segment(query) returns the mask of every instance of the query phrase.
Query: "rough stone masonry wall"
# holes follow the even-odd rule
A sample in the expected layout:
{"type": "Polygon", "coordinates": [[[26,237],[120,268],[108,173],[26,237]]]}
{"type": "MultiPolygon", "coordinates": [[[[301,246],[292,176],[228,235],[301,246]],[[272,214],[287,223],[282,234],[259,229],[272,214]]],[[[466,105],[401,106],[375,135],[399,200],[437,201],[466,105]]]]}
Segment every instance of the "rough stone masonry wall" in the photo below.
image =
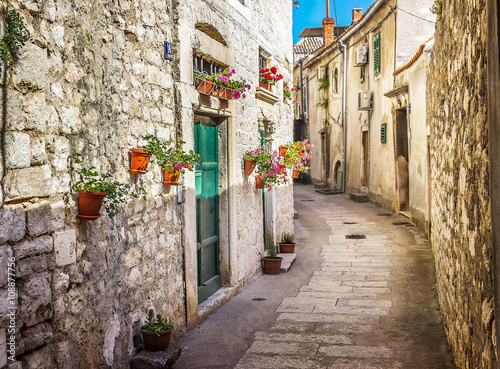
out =
{"type": "Polygon", "coordinates": [[[7,87],[1,91],[7,94],[7,116],[4,148],[6,173],[2,180],[6,204],[0,210],[0,299],[1,303],[0,368],[5,365],[6,292],[6,260],[11,256],[15,257],[17,298],[16,331],[17,355],[24,368],[96,368],[107,367],[126,368],[134,347],[134,337],[151,306],[181,327],[185,318],[181,239],[181,208],[176,204],[174,194],[164,192],[159,167],[150,164],[152,171],[143,176],[148,197],[127,203],[112,221],[106,215],[95,221],[81,221],[76,218],[77,207],[71,186],[78,178],[68,157],[72,153],[82,153],[87,161],[101,171],[114,170],[118,181],[134,182],[128,171],[128,150],[137,146],[141,135],[154,134],[170,143],[176,138],[173,64],[162,60],[163,41],[177,41],[172,27],[174,15],[170,1],[93,1],[36,1],[7,2],[13,7],[19,8],[26,21],[31,37],[20,53],[18,64],[7,73],[7,87]]]}
{"type": "Polygon", "coordinates": [[[460,368],[497,368],[497,362],[493,299],[492,258],[488,153],[486,39],[485,1],[444,1],[443,20],[436,25],[436,42],[433,48],[427,88],[428,101],[427,110],[428,121],[431,127],[431,186],[432,190],[431,211],[431,239],[436,258],[439,297],[445,328],[455,361],[460,368]]]}

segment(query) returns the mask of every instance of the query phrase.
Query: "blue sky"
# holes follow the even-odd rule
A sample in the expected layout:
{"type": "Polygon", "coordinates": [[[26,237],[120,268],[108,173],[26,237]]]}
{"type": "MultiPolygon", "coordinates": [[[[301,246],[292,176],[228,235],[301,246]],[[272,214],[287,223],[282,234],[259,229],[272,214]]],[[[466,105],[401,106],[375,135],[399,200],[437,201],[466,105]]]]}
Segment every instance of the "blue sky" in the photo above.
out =
{"type": "MultiPolygon", "coordinates": [[[[299,40],[298,36],[305,27],[320,26],[322,21],[326,16],[326,0],[300,0],[298,9],[294,6],[293,11],[294,21],[293,28],[294,44],[299,40]]],[[[341,25],[347,25],[351,24],[352,18],[352,8],[362,8],[364,13],[375,0],[330,0],[330,17],[335,18],[334,4],[336,9],[338,24],[341,25]]]]}

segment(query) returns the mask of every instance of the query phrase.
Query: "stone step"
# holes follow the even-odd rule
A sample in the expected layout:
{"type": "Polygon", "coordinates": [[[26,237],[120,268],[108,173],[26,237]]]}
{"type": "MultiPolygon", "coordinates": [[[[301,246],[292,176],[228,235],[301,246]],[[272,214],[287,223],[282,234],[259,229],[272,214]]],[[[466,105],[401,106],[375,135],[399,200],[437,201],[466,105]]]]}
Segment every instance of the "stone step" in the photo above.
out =
{"type": "Polygon", "coordinates": [[[336,190],[326,189],[316,189],[315,192],[325,195],[330,195],[341,194],[341,192],[336,190]]]}
{"type": "Polygon", "coordinates": [[[351,193],[350,195],[350,199],[356,202],[361,203],[368,202],[368,195],[364,193],[351,193]]]}
{"type": "Polygon", "coordinates": [[[280,253],[276,255],[283,258],[283,260],[281,264],[281,273],[286,273],[290,268],[292,264],[295,260],[296,258],[296,254],[294,253],[280,253]]]}
{"type": "Polygon", "coordinates": [[[172,367],[179,358],[182,352],[182,348],[175,343],[171,343],[169,347],[166,351],[158,351],[154,352],[146,350],[141,351],[137,355],[133,357],[131,361],[132,369],[167,369],[172,367]]]}
{"type": "Polygon", "coordinates": [[[320,181],[314,183],[314,187],[317,189],[324,189],[326,186],[327,185],[326,182],[320,181]]]}

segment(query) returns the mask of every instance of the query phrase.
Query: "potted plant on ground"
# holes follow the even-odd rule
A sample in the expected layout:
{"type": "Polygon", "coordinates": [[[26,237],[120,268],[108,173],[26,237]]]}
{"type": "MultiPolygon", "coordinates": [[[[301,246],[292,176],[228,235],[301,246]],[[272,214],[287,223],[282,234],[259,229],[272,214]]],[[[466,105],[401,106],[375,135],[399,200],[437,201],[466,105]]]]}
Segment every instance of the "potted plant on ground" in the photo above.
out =
{"type": "Polygon", "coordinates": [[[145,345],[147,350],[152,351],[163,351],[167,349],[170,343],[171,339],[172,333],[174,326],[171,322],[166,319],[162,318],[160,314],[157,315],[155,320],[154,312],[153,309],[150,309],[148,315],[147,321],[145,325],[141,327],[141,331],[143,339],[145,345]]]}
{"type": "Polygon", "coordinates": [[[146,193],[142,187],[137,187],[137,192],[132,191],[132,185],[121,183],[116,181],[112,181],[112,171],[102,174],[98,173],[93,166],[87,168],[83,164],[82,156],[74,153],[71,157],[75,163],[81,165],[80,173],[82,174],[82,179],[73,184],[73,189],[78,192],[79,212],[76,216],[82,219],[93,220],[101,217],[100,210],[102,205],[105,200],[105,208],[109,217],[112,218],[118,213],[118,204],[128,201],[129,198],[136,198],[141,194],[146,193]]]}
{"type": "Polygon", "coordinates": [[[271,86],[277,85],[275,84],[282,79],[283,79],[283,77],[280,73],[279,75],[276,67],[271,67],[273,68],[268,68],[260,70],[259,73],[259,86],[268,90],[271,91],[271,86]]]}
{"type": "Polygon", "coordinates": [[[283,232],[282,234],[281,241],[279,244],[278,242],[280,253],[294,253],[295,246],[293,233],[283,232]]]}
{"type": "Polygon", "coordinates": [[[263,256],[264,270],[265,274],[275,275],[280,274],[281,265],[283,258],[277,256],[277,250],[276,246],[272,240],[267,241],[267,256],[263,256]]]}
{"type": "Polygon", "coordinates": [[[186,142],[181,141],[177,141],[174,147],[170,147],[166,148],[162,143],[162,149],[154,153],[160,167],[164,170],[164,185],[178,185],[178,181],[180,174],[184,174],[186,169],[192,171],[194,168],[195,163],[200,163],[201,161],[200,155],[193,152],[193,150],[186,152],[182,149],[182,145],[186,142]]]}

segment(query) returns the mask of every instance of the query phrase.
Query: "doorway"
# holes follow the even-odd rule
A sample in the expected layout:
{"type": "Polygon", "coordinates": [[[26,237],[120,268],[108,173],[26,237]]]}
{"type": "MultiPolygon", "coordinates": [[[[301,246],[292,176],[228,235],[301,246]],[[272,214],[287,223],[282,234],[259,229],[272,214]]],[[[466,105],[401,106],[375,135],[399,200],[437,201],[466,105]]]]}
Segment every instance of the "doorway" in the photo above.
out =
{"type": "Polygon", "coordinates": [[[407,113],[406,108],[396,110],[396,158],[397,177],[399,201],[399,211],[409,211],[409,174],[408,165],[409,161],[408,138],[408,130],[407,113]]]}
{"type": "Polygon", "coordinates": [[[361,183],[363,187],[368,187],[369,181],[368,182],[369,170],[369,138],[368,131],[362,131],[362,136],[363,158],[363,175],[361,183]]]}
{"type": "Polygon", "coordinates": [[[201,155],[201,162],[195,168],[196,213],[197,247],[198,303],[202,302],[222,287],[222,280],[220,275],[219,242],[219,174],[218,122],[213,118],[202,116],[195,116],[195,152],[201,155]]]}

